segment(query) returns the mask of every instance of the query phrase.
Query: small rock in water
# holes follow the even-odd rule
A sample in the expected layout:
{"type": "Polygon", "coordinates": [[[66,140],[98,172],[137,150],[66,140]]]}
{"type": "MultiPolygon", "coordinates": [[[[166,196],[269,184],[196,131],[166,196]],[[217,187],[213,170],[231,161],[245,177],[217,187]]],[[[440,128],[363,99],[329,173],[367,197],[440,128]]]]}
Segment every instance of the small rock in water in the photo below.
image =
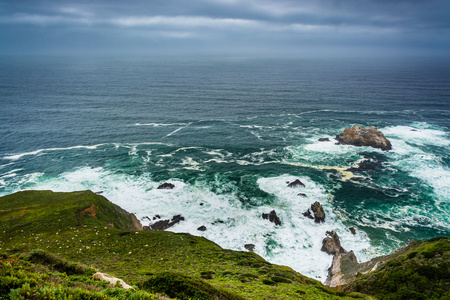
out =
{"type": "Polygon", "coordinates": [[[296,196],[307,197],[307,195],[303,193],[299,193],[300,194],[296,194],[298,195],[296,196]]]}
{"type": "Polygon", "coordinates": [[[199,226],[201,227],[197,228],[197,230],[202,231],[206,231],[207,228],[204,226],[199,226]]]}
{"type": "Polygon", "coordinates": [[[350,227],[349,229],[352,234],[355,235],[356,233],[356,231],[354,227],[350,227]]]}
{"type": "Polygon", "coordinates": [[[305,185],[298,179],[295,180],[295,181],[288,184],[287,186],[292,188],[301,187],[305,187],[305,185]]]}
{"type": "Polygon", "coordinates": [[[307,217],[311,219],[315,219],[314,218],[311,213],[310,209],[307,210],[307,211],[303,213],[303,216],[307,217]]]}
{"type": "Polygon", "coordinates": [[[281,221],[277,215],[275,211],[276,210],[274,210],[269,213],[270,214],[263,213],[262,216],[263,219],[268,219],[270,222],[275,223],[276,227],[277,226],[281,225],[281,221]]]}
{"type": "Polygon", "coordinates": [[[255,245],[253,244],[246,244],[244,245],[245,249],[246,249],[252,252],[254,251],[255,247],[255,245]]]}
{"type": "Polygon", "coordinates": [[[330,139],[328,138],[319,138],[319,140],[317,141],[324,142],[330,141],[330,139]]]}
{"type": "Polygon", "coordinates": [[[159,188],[156,189],[172,189],[176,186],[174,184],[167,182],[164,183],[157,187],[159,188]]]}

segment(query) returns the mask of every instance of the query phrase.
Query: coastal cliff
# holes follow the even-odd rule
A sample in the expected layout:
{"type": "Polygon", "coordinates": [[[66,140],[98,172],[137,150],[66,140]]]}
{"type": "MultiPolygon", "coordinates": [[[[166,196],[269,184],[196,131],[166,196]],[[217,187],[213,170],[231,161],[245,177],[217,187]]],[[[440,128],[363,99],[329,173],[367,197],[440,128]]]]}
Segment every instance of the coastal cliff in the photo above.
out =
{"type": "MultiPolygon", "coordinates": [[[[38,295],[68,296],[83,299],[80,295],[89,295],[90,299],[165,299],[169,298],[187,299],[375,299],[370,294],[377,296],[379,291],[371,289],[373,278],[363,281],[361,275],[356,275],[356,280],[337,290],[330,289],[313,279],[304,276],[287,267],[270,264],[255,253],[227,250],[204,238],[191,235],[160,231],[143,231],[138,220],[133,216],[105,198],[90,191],[67,193],[54,193],[50,191],[24,191],[0,198],[0,294],[9,297],[31,294],[38,295]],[[97,272],[106,273],[105,277],[115,277],[116,282],[125,282],[130,288],[112,287],[92,277],[97,272]]],[[[443,243],[436,257],[445,262],[449,254],[448,238],[438,240],[443,243]]],[[[426,277],[430,281],[436,282],[436,289],[448,294],[448,280],[426,277]]],[[[448,274],[448,267],[444,264],[438,267],[445,279],[448,274]]],[[[422,257],[422,250],[414,248],[417,253],[406,256],[422,257]]],[[[422,262],[427,266],[434,264],[435,260],[422,262]]],[[[424,248],[436,241],[423,243],[424,248]]]]}

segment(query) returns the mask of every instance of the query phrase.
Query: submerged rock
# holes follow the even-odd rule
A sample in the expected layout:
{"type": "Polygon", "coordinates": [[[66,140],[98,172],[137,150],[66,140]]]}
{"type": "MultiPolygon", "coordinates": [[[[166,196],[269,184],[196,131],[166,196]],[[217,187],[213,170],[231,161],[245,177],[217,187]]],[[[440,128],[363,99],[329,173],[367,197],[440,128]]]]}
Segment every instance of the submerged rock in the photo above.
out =
{"type": "Polygon", "coordinates": [[[303,183],[298,179],[296,179],[296,180],[290,183],[289,182],[287,186],[291,188],[301,187],[305,187],[304,183],[303,183]]]}
{"type": "Polygon", "coordinates": [[[318,141],[322,142],[326,142],[331,140],[328,138],[319,138],[318,141]]]}
{"type": "Polygon", "coordinates": [[[385,151],[392,150],[392,146],[390,142],[384,135],[381,131],[377,130],[376,126],[371,126],[368,128],[364,128],[360,126],[355,126],[351,128],[348,127],[341,133],[336,136],[336,140],[338,141],[338,144],[346,145],[361,146],[369,146],[380,149],[385,151]]]}
{"type": "Polygon", "coordinates": [[[313,211],[314,215],[314,219],[316,223],[325,222],[325,213],[321,204],[317,201],[315,203],[311,205],[311,210],[313,211]]]}
{"type": "Polygon", "coordinates": [[[159,186],[158,187],[157,189],[172,189],[176,186],[174,184],[167,182],[165,182],[159,186]]]}
{"type": "Polygon", "coordinates": [[[263,219],[267,219],[271,222],[278,226],[282,224],[280,220],[275,211],[276,210],[272,210],[269,214],[263,213],[262,216],[263,219]]]}

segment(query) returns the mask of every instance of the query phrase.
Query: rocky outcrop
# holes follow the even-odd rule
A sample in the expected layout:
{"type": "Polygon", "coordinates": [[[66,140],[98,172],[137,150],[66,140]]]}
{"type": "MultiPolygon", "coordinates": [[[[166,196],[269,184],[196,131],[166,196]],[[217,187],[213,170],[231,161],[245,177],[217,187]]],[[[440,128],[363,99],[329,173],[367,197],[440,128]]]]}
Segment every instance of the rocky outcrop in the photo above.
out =
{"type": "Polygon", "coordinates": [[[170,220],[162,220],[155,223],[149,226],[150,227],[145,226],[144,230],[145,229],[160,231],[165,230],[184,220],[184,219],[185,218],[180,215],[176,215],[170,220]]]}
{"type": "Polygon", "coordinates": [[[358,268],[358,264],[357,259],[353,251],[348,252],[341,246],[339,237],[336,232],[332,231],[331,232],[327,231],[326,234],[328,236],[323,239],[321,251],[325,252],[330,255],[333,255],[333,261],[331,266],[328,271],[328,276],[325,282],[325,284],[331,287],[335,287],[349,283],[352,279],[352,276],[348,276],[349,273],[351,273],[358,268]]]}
{"type": "Polygon", "coordinates": [[[356,257],[353,251],[341,253],[334,255],[332,264],[328,271],[328,276],[324,284],[331,287],[336,287],[341,286],[347,284],[353,280],[352,276],[348,276],[349,270],[357,270],[359,265],[356,257]]]}
{"type": "Polygon", "coordinates": [[[114,287],[117,285],[118,285],[125,289],[132,289],[133,287],[127,284],[121,279],[111,276],[105,273],[102,273],[98,272],[94,274],[93,277],[94,278],[100,279],[100,280],[109,282],[109,287],[114,287]]]}
{"type": "Polygon", "coordinates": [[[317,201],[315,203],[311,205],[311,210],[313,211],[314,215],[314,219],[316,223],[326,222],[325,221],[325,213],[321,204],[317,201]]]}
{"type": "Polygon", "coordinates": [[[338,141],[338,144],[346,145],[361,146],[369,146],[380,149],[385,151],[392,150],[392,146],[390,142],[384,135],[381,131],[377,130],[376,126],[371,126],[368,128],[364,128],[360,126],[355,126],[351,128],[348,127],[341,133],[336,136],[336,140],[338,141]]]}
{"type": "Polygon", "coordinates": [[[305,187],[304,183],[303,183],[298,179],[296,179],[296,180],[290,183],[289,182],[287,186],[291,188],[304,187],[305,187]]]}
{"type": "Polygon", "coordinates": [[[132,223],[135,228],[136,229],[140,231],[144,230],[143,229],[143,227],[141,223],[134,214],[130,214],[130,216],[132,223]]]}
{"type": "Polygon", "coordinates": [[[176,186],[174,184],[167,182],[165,182],[159,186],[158,187],[157,189],[172,189],[176,186]]]}
{"type": "Polygon", "coordinates": [[[263,219],[267,219],[271,222],[278,226],[282,224],[281,221],[277,215],[275,211],[276,210],[272,210],[269,214],[263,213],[262,216],[263,219]]]}
{"type": "Polygon", "coordinates": [[[347,251],[341,246],[339,237],[335,231],[327,231],[326,233],[327,237],[324,238],[322,242],[322,246],[321,251],[322,251],[330,255],[335,255],[339,253],[344,253],[347,251]]]}

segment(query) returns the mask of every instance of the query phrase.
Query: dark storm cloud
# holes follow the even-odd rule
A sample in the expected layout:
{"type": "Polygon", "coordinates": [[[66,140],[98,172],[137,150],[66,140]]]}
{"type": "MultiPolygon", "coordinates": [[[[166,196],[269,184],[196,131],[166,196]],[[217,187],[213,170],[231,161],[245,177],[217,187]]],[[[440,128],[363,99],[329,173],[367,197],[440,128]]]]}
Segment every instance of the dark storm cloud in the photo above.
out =
{"type": "Polygon", "coordinates": [[[199,0],[105,1],[19,1],[0,1],[0,36],[4,43],[3,52],[34,52],[39,53],[65,51],[82,52],[165,53],[189,52],[194,53],[287,53],[306,53],[310,51],[327,51],[331,48],[357,52],[378,49],[423,53],[428,51],[446,53],[450,45],[449,28],[450,2],[441,0],[430,1],[344,0],[291,1],[247,0],[199,0]]]}

